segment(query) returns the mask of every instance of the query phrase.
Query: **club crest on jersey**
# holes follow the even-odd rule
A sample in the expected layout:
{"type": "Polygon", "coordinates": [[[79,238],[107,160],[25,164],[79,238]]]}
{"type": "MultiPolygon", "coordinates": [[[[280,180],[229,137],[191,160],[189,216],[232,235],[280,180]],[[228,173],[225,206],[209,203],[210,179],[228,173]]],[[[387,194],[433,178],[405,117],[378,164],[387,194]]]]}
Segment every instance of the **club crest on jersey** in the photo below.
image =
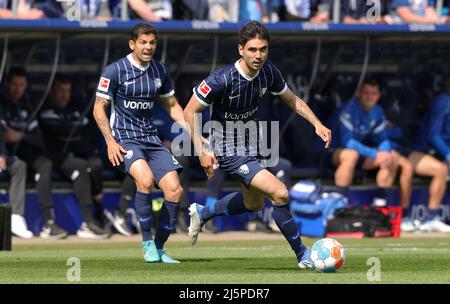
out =
{"type": "Polygon", "coordinates": [[[245,163],[243,166],[242,164],[239,168],[239,173],[246,175],[249,174],[249,169],[247,165],[245,163]]]}
{"type": "Polygon", "coordinates": [[[134,153],[133,150],[128,150],[125,155],[124,157],[127,159],[131,159],[134,153]]]}
{"type": "Polygon", "coordinates": [[[155,78],[154,82],[157,89],[158,89],[162,86],[161,79],[159,78],[155,78]]]}
{"type": "Polygon", "coordinates": [[[207,98],[206,97],[209,93],[211,90],[211,89],[207,84],[205,81],[201,81],[203,82],[199,85],[198,90],[198,91],[203,97],[207,98]]]}
{"type": "Polygon", "coordinates": [[[262,88],[260,92],[259,98],[260,97],[261,97],[266,93],[267,89],[268,88],[262,88]]]}
{"type": "Polygon", "coordinates": [[[110,83],[110,79],[103,77],[101,77],[99,82],[98,89],[99,90],[104,92],[108,92],[109,87],[110,83]]]}

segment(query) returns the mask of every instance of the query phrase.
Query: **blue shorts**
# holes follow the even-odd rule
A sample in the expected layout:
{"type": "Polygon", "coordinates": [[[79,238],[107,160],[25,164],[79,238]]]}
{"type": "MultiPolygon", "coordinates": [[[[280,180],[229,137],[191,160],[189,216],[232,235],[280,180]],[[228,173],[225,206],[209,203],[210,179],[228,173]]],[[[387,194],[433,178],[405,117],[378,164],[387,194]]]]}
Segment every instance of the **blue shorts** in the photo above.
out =
{"type": "Polygon", "coordinates": [[[168,173],[176,170],[181,171],[183,167],[181,165],[156,136],[153,138],[157,138],[157,141],[153,143],[144,143],[128,139],[119,141],[118,142],[128,153],[122,154],[124,161],[119,168],[128,174],[132,164],[139,159],[145,159],[154,176],[156,186],[162,178],[168,173]]]}
{"type": "Polygon", "coordinates": [[[235,179],[242,183],[248,188],[251,182],[251,181],[256,174],[261,171],[265,169],[258,158],[250,156],[216,156],[219,163],[221,170],[235,179]]]}

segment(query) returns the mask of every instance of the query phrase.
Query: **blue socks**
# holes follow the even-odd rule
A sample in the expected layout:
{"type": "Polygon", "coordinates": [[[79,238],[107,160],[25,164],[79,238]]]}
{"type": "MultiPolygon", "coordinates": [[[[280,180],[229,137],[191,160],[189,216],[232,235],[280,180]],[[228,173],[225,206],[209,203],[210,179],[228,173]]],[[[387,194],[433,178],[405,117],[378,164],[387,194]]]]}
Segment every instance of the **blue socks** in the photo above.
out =
{"type": "Polygon", "coordinates": [[[151,231],[152,223],[152,215],[151,198],[151,194],[142,193],[136,190],[135,201],[135,208],[137,213],[142,235],[143,241],[153,240],[151,231]]]}
{"type": "MultiPolygon", "coordinates": [[[[170,234],[176,231],[177,211],[178,213],[179,204],[177,203],[165,201],[161,209],[159,217],[159,222],[157,231],[155,235],[155,244],[158,249],[162,249],[170,234]]],[[[148,241],[153,239],[151,230],[152,226],[152,219],[151,194],[142,193],[137,191],[135,198],[135,204],[142,235],[143,241],[148,241]]]]}
{"type": "Polygon", "coordinates": [[[432,209],[428,208],[427,211],[426,221],[430,221],[440,216],[440,208],[434,209],[432,209]]]}
{"type": "Polygon", "coordinates": [[[402,213],[402,218],[405,219],[410,219],[411,217],[411,208],[409,207],[407,208],[403,208],[402,213]]]}
{"type": "Polygon", "coordinates": [[[174,202],[170,202],[166,200],[163,205],[159,217],[158,228],[155,235],[155,244],[157,249],[162,249],[165,243],[169,237],[172,232],[173,234],[176,230],[177,214],[178,214],[179,204],[174,202]]]}
{"type": "Polygon", "coordinates": [[[206,199],[205,204],[206,207],[210,207],[209,206],[214,204],[217,200],[217,198],[212,196],[208,196],[206,199]]]}
{"type": "Polygon", "coordinates": [[[335,190],[336,192],[341,194],[346,197],[348,197],[349,189],[349,187],[344,187],[336,186],[336,190],[335,190]]]}
{"type": "Polygon", "coordinates": [[[242,193],[238,192],[234,192],[227,195],[214,203],[207,204],[201,211],[200,217],[203,223],[207,222],[210,219],[216,216],[223,215],[232,215],[241,214],[248,211],[245,207],[242,193]]]}
{"type": "Polygon", "coordinates": [[[303,249],[298,227],[291,213],[290,214],[289,204],[277,205],[273,204],[273,216],[274,220],[282,233],[286,239],[289,243],[292,249],[296,254],[298,256],[303,254],[303,249]]]}

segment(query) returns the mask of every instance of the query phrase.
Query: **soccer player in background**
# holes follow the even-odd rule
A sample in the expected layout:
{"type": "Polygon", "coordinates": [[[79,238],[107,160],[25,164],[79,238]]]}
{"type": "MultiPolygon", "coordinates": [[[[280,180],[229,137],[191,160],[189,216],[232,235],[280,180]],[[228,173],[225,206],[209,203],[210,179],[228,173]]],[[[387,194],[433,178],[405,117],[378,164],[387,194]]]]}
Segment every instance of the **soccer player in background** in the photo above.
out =
{"type": "Polygon", "coordinates": [[[428,134],[426,134],[427,143],[432,148],[436,150],[438,157],[444,161],[450,169],[450,76],[447,76],[445,80],[444,89],[442,93],[437,96],[432,102],[426,117],[426,130],[428,134]]]}
{"type": "Polygon", "coordinates": [[[379,84],[375,80],[367,79],[362,84],[358,91],[357,96],[351,100],[340,110],[338,121],[333,129],[335,137],[331,159],[334,166],[336,166],[335,177],[335,183],[340,193],[347,195],[348,189],[352,182],[355,170],[358,166],[365,170],[378,170],[376,178],[376,183],[378,187],[376,197],[385,200],[386,196],[386,189],[393,184],[398,168],[398,164],[399,154],[392,149],[392,144],[388,139],[386,128],[387,122],[383,109],[377,104],[381,96],[379,84]]]}
{"type": "Polygon", "coordinates": [[[108,157],[113,166],[120,167],[134,178],[137,189],[135,197],[135,203],[143,239],[142,243],[145,262],[180,263],[166,254],[163,247],[169,236],[175,229],[179,202],[183,192],[177,173],[182,167],[160,140],[152,120],[152,109],[158,98],[169,115],[173,120],[184,126],[183,111],[175,97],[171,79],[167,68],[161,63],[153,59],[157,44],[157,32],[153,26],[146,24],[138,24],[131,31],[129,46],[132,52],[128,55],[107,66],[100,79],[97,90],[94,108],[94,116],[107,144],[108,157]],[[165,201],[161,211],[158,228],[153,239],[151,229],[152,224],[151,195],[155,183],[164,193],[165,201]],[[105,109],[111,104],[112,108],[109,121],[105,109]]]}
{"type": "Polygon", "coordinates": [[[290,90],[276,66],[267,61],[270,35],[267,29],[261,24],[255,21],[250,21],[240,30],[238,48],[241,58],[233,64],[214,72],[194,88],[194,93],[184,111],[185,119],[201,164],[209,180],[214,176],[213,168],[219,163],[221,170],[243,183],[242,192],[230,193],[207,208],[195,203],[190,206],[191,221],[188,233],[191,243],[195,244],[202,227],[208,220],[220,215],[235,215],[250,211],[258,211],[264,207],[264,197],[267,196],[273,202],[273,216],[276,223],[295,253],[300,268],[310,268],[309,249],[302,243],[297,226],[290,212],[288,202],[288,191],[285,185],[271,173],[261,165],[261,161],[252,152],[257,148],[252,140],[256,134],[246,134],[249,136],[235,136],[234,131],[229,133],[217,129],[212,132],[210,140],[213,153],[203,151],[200,129],[193,127],[199,125],[199,113],[211,104],[211,121],[215,121],[225,129],[226,124],[240,122],[256,122],[255,117],[262,96],[268,91],[275,95],[279,95],[290,107],[314,126],[316,134],[329,146],[331,142],[331,131],[324,126],[305,103],[290,90]],[[244,139],[244,152],[233,144],[244,139]]]}

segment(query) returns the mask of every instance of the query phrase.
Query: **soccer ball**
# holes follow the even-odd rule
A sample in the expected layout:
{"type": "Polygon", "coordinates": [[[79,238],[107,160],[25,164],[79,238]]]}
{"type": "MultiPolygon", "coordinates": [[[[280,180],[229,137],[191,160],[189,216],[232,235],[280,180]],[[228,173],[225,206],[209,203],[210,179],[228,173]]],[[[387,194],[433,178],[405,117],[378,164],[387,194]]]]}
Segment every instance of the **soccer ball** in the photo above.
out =
{"type": "Polygon", "coordinates": [[[315,242],[312,246],[311,249],[310,259],[313,265],[314,269],[320,272],[334,272],[341,268],[345,261],[345,255],[343,246],[338,242],[334,239],[330,238],[325,238],[315,242]]]}

